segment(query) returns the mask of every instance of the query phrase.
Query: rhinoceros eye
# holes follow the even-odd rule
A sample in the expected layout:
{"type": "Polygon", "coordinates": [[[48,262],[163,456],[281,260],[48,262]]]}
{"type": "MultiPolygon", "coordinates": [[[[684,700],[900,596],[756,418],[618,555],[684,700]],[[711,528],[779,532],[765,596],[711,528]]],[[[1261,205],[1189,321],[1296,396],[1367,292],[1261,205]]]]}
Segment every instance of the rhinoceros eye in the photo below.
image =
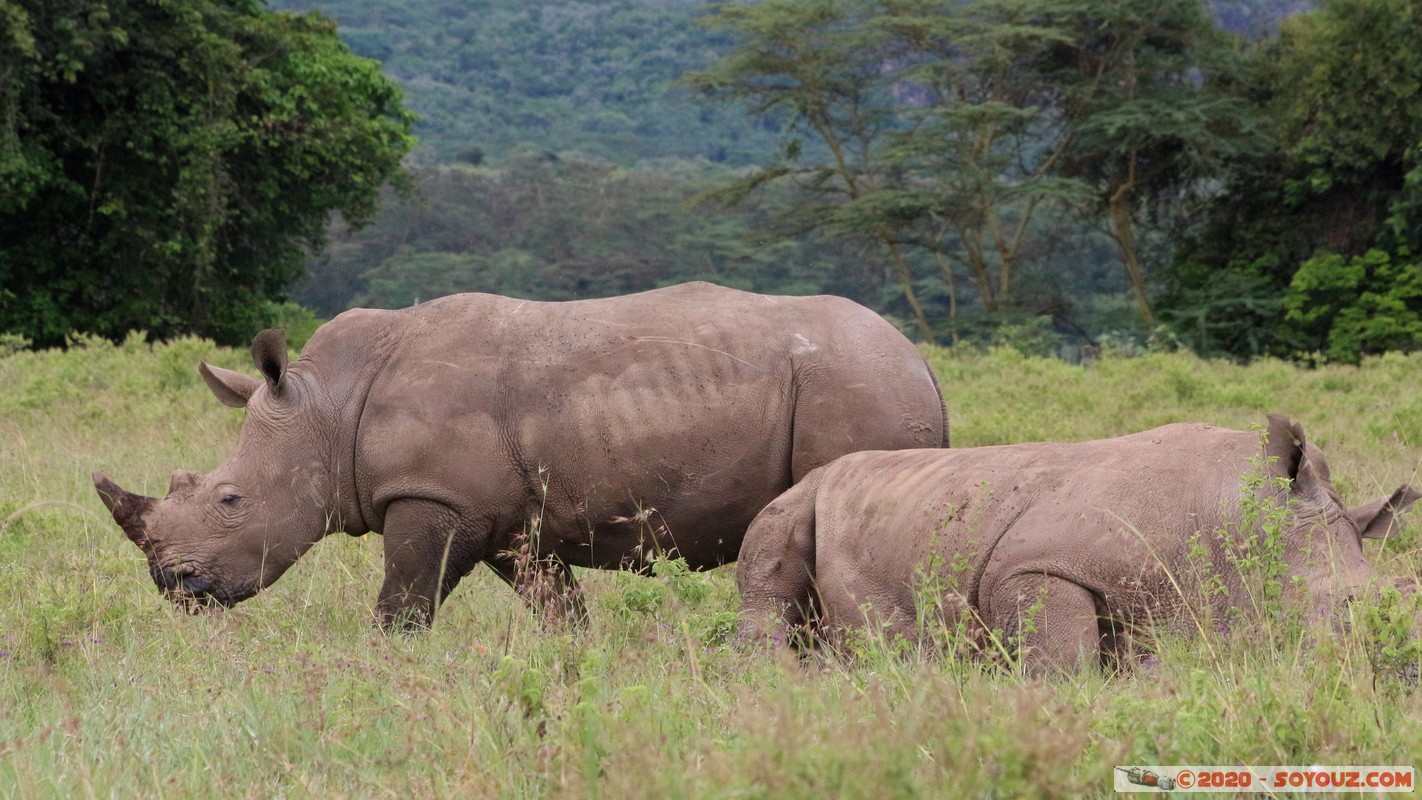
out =
{"type": "Polygon", "coordinates": [[[241,496],[235,493],[228,493],[221,498],[220,503],[225,506],[230,507],[234,506],[242,499],[241,496]]]}

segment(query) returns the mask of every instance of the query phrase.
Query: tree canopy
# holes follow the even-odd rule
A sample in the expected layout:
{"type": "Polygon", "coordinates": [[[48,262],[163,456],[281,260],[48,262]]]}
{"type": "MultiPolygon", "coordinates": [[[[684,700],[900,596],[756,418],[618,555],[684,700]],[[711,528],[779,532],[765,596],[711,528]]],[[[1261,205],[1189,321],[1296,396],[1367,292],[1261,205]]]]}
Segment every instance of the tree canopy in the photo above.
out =
{"type": "Polygon", "coordinates": [[[381,185],[401,175],[400,160],[412,145],[412,116],[401,108],[401,93],[374,62],[352,55],[336,37],[334,23],[318,14],[272,13],[258,0],[0,0],[0,330],[22,334],[38,344],[58,344],[75,328],[119,338],[132,329],[145,329],[155,336],[196,333],[235,343],[266,324],[274,301],[304,272],[304,259],[323,243],[332,211],[358,226],[375,214],[381,185]]]}
{"type": "Polygon", "coordinates": [[[1248,107],[1225,91],[1231,42],[1213,27],[1203,2],[1140,0],[770,0],[752,4],[724,4],[706,22],[731,34],[736,45],[728,55],[690,79],[708,95],[748,104],[753,113],[786,112],[795,135],[778,161],[730,185],[722,197],[735,199],[768,182],[792,181],[806,198],[783,215],[789,229],[865,237],[879,242],[924,338],[932,339],[935,313],[919,300],[921,281],[937,278],[946,290],[949,310],[957,308],[957,269],[973,284],[981,309],[989,314],[1019,309],[1018,274],[1024,261],[1044,254],[1040,230],[1044,213],[1103,211],[1142,318],[1153,321],[1136,228],[1147,208],[1160,222],[1163,200],[1193,189],[1222,160],[1247,149],[1252,124],[1248,107]],[[915,274],[908,248],[927,256],[936,269],[915,274]]]}
{"type": "Polygon", "coordinates": [[[1256,0],[768,0],[704,5],[698,0],[484,0],[410,5],[389,0],[0,0],[0,328],[54,345],[75,328],[117,337],[136,327],[158,338],[191,331],[235,342],[269,321],[285,290],[327,315],[357,304],[396,306],[455,291],[496,291],[538,299],[587,297],[700,278],[771,292],[831,292],[859,299],[924,339],[1019,342],[1178,341],[1207,354],[1355,360],[1374,352],[1422,347],[1422,105],[1421,10],[1407,0],[1256,0]],[[397,82],[426,114],[430,142],[401,169],[415,126],[397,82]],[[378,208],[390,179],[420,188],[378,208]]]}
{"type": "MultiPolygon", "coordinates": [[[[420,115],[415,159],[423,165],[485,158],[498,162],[525,143],[555,152],[574,151],[623,166],[665,158],[699,158],[739,166],[760,162],[776,149],[781,119],[745,115],[734,106],[699,103],[676,81],[685,72],[704,69],[727,52],[733,42],[725,33],[695,23],[718,4],[700,0],[462,0],[268,0],[273,8],[294,11],[317,9],[338,21],[342,38],[356,54],[382,62],[385,73],[405,89],[407,106],[420,115]]],[[[1211,15],[1227,30],[1256,37],[1272,32],[1283,17],[1309,9],[1318,0],[1210,0],[1211,15]]]]}
{"type": "Polygon", "coordinates": [[[1422,265],[1422,105],[1417,101],[1422,87],[1422,12],[1412,0],[1329,0],[1317,11],[1288,19],[1277,38],[1263,42],[1252,55],[1251,85],[1255,102],[1271,125],[1268,148],[1219,172],[1226,190],[1206,208],[1204,227],[1178,253],[1168,281],[1167,305],[1189,344],[1206,354],[1297,356],[1318,352],[1334,360],[1355,361],[1366,353],[1422,347],[1422,265]]]}
{"type": "MultiPolygon", "coordinates": [[[[400,305],[455,290],[502,291],[541,300],[636,290],[679,279],[707,278],[770,291],[833,291],[864,301],[922,337],[981,341],[1024,333],[1041,342],[1170,334],[1149,322],[1175,237],[1199,221],[1198,201],[1218,193],[1231,169],[1269,149],[1273,129],[1260,121],[1248,49],[1272,46],[1276,21],[1313,0],[1214,0],[1210,3],[1077,0],[817,0],[707,5],[707,24],[689,31],[694,0],[553,1],[533,7],[508,0],[395,8],[389,0],[322,0],[321,7],[340,17],[347,42],[385,59],[388,71],[435,110],[425,129],[441,143],[423,152],[418,176],[427,201],[388,207],[371,230],[341,238],[296,295],[329,314],[354,303],[400,305]],[[736,160],[758,156],[726,121],[742,114],[765,148],[755,172],[663,157],[739,147],[736,160]],[[697,131],[680,127],[697,105],[665,88],[665,79],[699,60],[706,65],[689,82],[720,99],[699,109],[697,131]],[[728,210],[703,202],[689,213],[680,202],[697,193],[738,204],[728,210]],[[1215,27],[1222,17],[1259,39],[1252,43],[1215,27]],[[592,124],[613,109],[630,128],[592,124]],[[685,141],[666,144],[674,128],[685,141]]],[[[310,7],[312,0],[275,0],[290,7],[310,7]]]]}
{"type": "Polygon", "coordinates": [[[290,10],[319,9],[340,21],[342,37],[355,53],[381,61],[386,72],[406,89],[409,107],[422,117],[417,129],[421,141],[414,157],[422,164],[501,160],[526,143],[554,152],[574,151],[625,166],[653,159],[684,158],[742,165],[756,162],[775,146],[777,122],[748,118],[736,109],[701,104],[676,80],[687,71],[704,67],[724,51],[726,39],[694,23],[706,0],[426,0],[271,0],[274,7],[290,10]]]}

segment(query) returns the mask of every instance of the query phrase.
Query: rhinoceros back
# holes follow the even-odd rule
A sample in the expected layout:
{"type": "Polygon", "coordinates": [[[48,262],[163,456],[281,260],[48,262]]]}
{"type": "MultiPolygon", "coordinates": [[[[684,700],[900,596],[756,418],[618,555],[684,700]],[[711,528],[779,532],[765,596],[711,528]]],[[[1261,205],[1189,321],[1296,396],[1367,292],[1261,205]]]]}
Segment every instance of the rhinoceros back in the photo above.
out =
{"type": "Polygon", "coordinates": [[[941,395],[918,350],[876,314],[840,297],[768,297],[704,284],[688,284],[619,298],[548,304],[479,294],[455,295],[396,312],[369,312],[347,328],[386,352],[362,400],[354,466],[363,512],[376,530],[388,502],[412,495],[444,503],[498,531],[517,530],[536,518],[546,548],[573,564],[609,567],[635,565],[672,548],[696,567],[734,560],[746,527],[759,509],[810,470],[848,452],[940,446],[947,441],[947,422],[941,395]]]}

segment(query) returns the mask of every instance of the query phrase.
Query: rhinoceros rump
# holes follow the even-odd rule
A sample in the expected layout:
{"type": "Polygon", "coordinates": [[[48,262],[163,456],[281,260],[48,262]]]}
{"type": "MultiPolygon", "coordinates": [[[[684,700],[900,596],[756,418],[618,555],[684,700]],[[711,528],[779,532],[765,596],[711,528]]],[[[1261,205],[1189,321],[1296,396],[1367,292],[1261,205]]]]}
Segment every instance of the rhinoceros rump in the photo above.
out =
{"type": "Polygon", "coordinates": [[[1408,486],[1351,512],[1341,507],[1321,451],[1306,442],[1301,427],[1271,414],[1264,448],[1259,435],[1198,424],[1171,425],[1119,438],[1070,444],[1042,443],[935,451],[866,452],[848,455],[809,475],[758,514],[746,535],[736,572],[746,626],[756,635],[785,636],[806,623],[824,633],[873,623],[912,639],[916,634],[915,586],[926,572],[943,591],[942,608],[952,618],[966,612],[978,627],[1020,636],[1028,669],[1073,668],[1081,661],[1116,657],[1125,637],[1116,634],[1150,626],[1181,627],[1187,612],[1183,598],[1199,596],[1200,557],[1189,557],[1192,536],[1208,548],[1208,565],[1229,591],[1210,600],[1213,614],[1248,605],[1248,590],[1224,543],[1241,535],[1242,476],[1255,469],[1291,481],[1286,491],[1269,479],[1257,494],[1286,509],[1282,556],[1289,576],[1303,579],[1286,600],[1322,610],[1348,598],[1378,577],[1363,557],[1361,540],[1395,530],[1396,516],[1420,496],[1408,486]],[[1020,624],[1031,608],[1040,603],[1033,627],[1020,624]]]}
{"type": "Polygon", "coordinates": [[[247,409],[237,446],[225,462],[206,476],[176,471],[164,500],[132,495],[96,472],[95,487],[126,534],[146,552],[153,580],[179,602],[233,605],[272,583],[315,542],[334,531],[384,534],[385,580],[377,607],[382,620],[428,624],[441,601],[481,560],[534,601],[533,587],[552,585],[574,615],[583,613],[567,566],[644,569],[657,554],[676,554],[698,569],[734,560],[749,522],[762,507],[812,469],[857,450],[947,446],[948,430],[942,395],[918,351],[872,311],[837,297],[767,297],[705,284],[688,284],[619,298],[546,304],[479,294],[455,295],[399,311],[351,310],[322,327],[290,366],[281,332],[263,331],[251,347],[260,378],[202,364],[199,371],[221,403],[247,409]],[[525,575],[511,552],[522,532],[537,531],[535,575],[525,575]]]}

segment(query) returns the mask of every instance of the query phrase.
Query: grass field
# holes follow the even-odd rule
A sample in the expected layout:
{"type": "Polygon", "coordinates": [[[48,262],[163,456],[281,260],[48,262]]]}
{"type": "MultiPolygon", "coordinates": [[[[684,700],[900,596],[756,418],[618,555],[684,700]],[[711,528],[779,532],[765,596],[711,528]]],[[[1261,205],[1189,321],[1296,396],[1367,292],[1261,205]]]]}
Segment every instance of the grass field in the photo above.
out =
{"type": "MultiPolygon", "coordinates": [[[[216,403],[194,372],[198,358],[250,371],[246,355],[190,340],[150,348],[133,339],[120,348],[94,341],[65,353],[19,353],[0,358],[0,797],[521,797],[908,798],[1109,796],[1113,764],[1416,764],[1422,751],[1422,691],[1371,665],[1380,646],[1375,632],[1322,637],[1234,634],[1190,641],[1166,640],[1153,660],[1123,673],[1029,679],[971,659],[929,656],[868,639],[857,658],[799,663],[784,654],[740,651],[729,643],[737,606],[732,575],[582,573],[594,620],[582,631],[547,630],[493,574],[477,570],[449,600],[432,632],[387,638],[370,625],[381,572],[379,537],[330,537],[273,587],[231,611],[189,618],[159,598],[140,554],[111,522],[91,487],[89,471],[100,468],[132,490],[162,496],[172,468],[211,469],[234,441],[241,415],[216,403]]],[[[1422,486],[1422,357],[1392,357],[1308,371],[1273,361],[1245,367],[1172,354],[1071,365],[1001,350],[985,355],[931,350],[950,404],[955,446],[1103,437],[1185,419],[1248,429],[1272,410],[1291,414],[1329,455],[1335,482],[1348,503],[1360,503],[1406,482],[1422,486]]],[[[1417,575],[1422,568],[1417,531],[1368,550],[1383,573],[1417,575]]]]}

